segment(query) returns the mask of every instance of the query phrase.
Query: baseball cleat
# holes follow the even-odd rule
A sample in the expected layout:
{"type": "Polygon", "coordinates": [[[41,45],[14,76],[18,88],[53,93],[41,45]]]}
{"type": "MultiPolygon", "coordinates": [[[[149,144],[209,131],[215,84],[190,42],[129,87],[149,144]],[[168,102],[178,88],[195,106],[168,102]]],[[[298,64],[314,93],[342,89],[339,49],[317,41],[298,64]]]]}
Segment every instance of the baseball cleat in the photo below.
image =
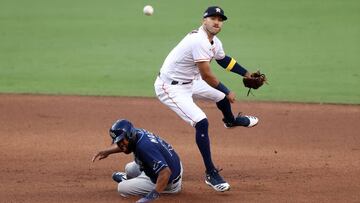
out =
{"type": "Polygon", "coordinates": [[[229,122],[225,119],[223,119],[225,129],[226,128],[232,128],[237,126],[241,126],[250,128],[256,126],[258,124],[259,120],[257,117],[253,116],[244,115],[244,116],[239,113],[237,117],[236,117],[234,121],[230,122],[229,122]]]}
{"type": "Polygon", "coordinates": [[[247,126],[245,126],[250,128],[256,126],[258,124],[259,120],[257,117],[253,116],[244,116],[246,117],[250,120],[250,124],[247,126]]]}
{"type": "Polygon", "coordinates": [[[125,180],[127,180],[127,176],[126,173],[122,172],[115,172],[112,174],[112,178],[115,182],[119,183],[125,180]]]}
{"type": "Polygon", "coordinates": [[[230,185],[225,181],[223,179],[220,175],[219,172],[219,170],[215,169],[214,170],[210,172],[206,172],[205,183],[212,187],[215,190],[220,192],[224,192],[230,190],[230,185]]]}

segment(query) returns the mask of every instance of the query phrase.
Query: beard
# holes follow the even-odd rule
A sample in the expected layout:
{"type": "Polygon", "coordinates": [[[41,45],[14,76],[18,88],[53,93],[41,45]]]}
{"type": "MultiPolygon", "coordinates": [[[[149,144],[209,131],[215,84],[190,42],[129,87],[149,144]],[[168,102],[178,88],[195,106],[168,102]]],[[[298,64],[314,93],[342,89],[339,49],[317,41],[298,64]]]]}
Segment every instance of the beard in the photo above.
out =
{"type": "Polygon", "coordinates": [[[215,28],[211,26],[205,26],[205,28],[207,31],[208,32],[213,35],[217,35],[221,30],[221,28],[215,28]]]}

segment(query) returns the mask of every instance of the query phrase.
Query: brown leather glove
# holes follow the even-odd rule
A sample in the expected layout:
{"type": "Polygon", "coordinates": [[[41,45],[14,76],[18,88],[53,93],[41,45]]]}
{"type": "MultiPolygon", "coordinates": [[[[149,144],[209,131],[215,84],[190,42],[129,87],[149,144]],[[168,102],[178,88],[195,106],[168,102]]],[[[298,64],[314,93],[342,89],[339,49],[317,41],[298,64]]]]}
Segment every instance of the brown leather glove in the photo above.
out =
{"type": "Polygon", "coordinates": [[[260,71],[258,71],[251,74],[250,77],[247,77],[243,78],[243,83],[245,87],[249,88],[249,89],[248,96],[249,94],[251,89],[257,89],[263,85],[265,82],[266,84],[267,79],[265,74],[260,73],[260,71]]]}

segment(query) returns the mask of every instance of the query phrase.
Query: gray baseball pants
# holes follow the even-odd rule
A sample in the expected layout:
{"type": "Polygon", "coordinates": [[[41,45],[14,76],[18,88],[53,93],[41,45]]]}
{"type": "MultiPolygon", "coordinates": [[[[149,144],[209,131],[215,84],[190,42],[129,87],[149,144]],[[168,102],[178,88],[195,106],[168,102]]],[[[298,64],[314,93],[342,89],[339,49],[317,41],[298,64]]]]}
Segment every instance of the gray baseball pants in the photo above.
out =
{"type": "MultiPolygon", "coordinates": [[[[125,172],[127,175],[128,179],[123,181],[118,184],[118,188],[117,189],[121,196],[128,197],[126,196],[135,195],[144,196],[146,195],[154,189],[155,189],[156,184],[152,183],[150,179],[144,172],[140,171],[139,165],[135,163],[135,161],[128,163],[125,167],[125,172]]],[[[181,191],[183,169],[181,165],[181,170],[180,177],[175,179],[173,183],[169,183],[168,185],[162,193],[177,193],[181,191]]]]}

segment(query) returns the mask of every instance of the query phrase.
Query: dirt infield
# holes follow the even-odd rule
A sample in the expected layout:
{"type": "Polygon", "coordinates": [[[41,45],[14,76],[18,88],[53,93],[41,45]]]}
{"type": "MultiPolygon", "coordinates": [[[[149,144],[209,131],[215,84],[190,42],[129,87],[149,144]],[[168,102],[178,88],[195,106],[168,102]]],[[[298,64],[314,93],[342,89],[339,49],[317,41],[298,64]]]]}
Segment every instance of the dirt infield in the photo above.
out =
{"type": "Polygon", "coordinates": [[[38,96],[26,95],[10,95],[2,94],[0,98],[0,202],[134,202],[137,198],[124,199],[116,193],[116,185],[111,179],[112,172],[123,169],[124,164],[132,160],[132,156],[128,156],[117,154],[99,162],[91,163],[91,159],[94,153],[110,144],[110,139],[107,132],[113,121],[119,118],[128,118],[138,127],[145,128],[159,135],[172,144],[182,159],[184,167],[183,192],[173,196],[162,196],[159,202],[360,202],[360,105],[335,105],[239,102],[234,105],[233,109],[258,116],[261,120],[257,127],[250,129],[245,128],[225,129],[221,121],[221,114],[213,103],[199,103],[208,116],[210,124],[210,135],[213,158],[216,165],[223,169],[222,174],[233,188],[227,193],[217,193],[204,183],[204,167],[195,143],[194,130],[163,105],[156,99],[109,97],[38,96]]]}

